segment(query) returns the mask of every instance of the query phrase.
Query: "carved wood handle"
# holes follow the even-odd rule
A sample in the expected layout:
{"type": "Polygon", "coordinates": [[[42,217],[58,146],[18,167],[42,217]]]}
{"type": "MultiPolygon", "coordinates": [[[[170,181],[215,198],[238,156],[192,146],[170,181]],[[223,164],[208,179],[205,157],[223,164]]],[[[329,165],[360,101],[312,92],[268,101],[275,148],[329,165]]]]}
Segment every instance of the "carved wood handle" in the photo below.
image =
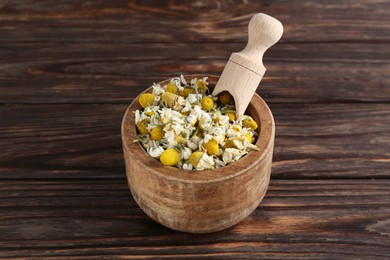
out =
{"type": "MultiPolygon", "coordinates": [[[[240,52],[236,54],[260,67],[264,68],[262,59],[264,54],[267,49],[279,41],[283,33],[283,27],[280,21],[268,15],[262,13],[258,13],[252,17],[248,26],[248,42],[245,48],[240,52]]],[[[265,72],[262,72],[261,75],[265,72]]],[[[257,71],[254,72],[258,73],[257,71]]]]}

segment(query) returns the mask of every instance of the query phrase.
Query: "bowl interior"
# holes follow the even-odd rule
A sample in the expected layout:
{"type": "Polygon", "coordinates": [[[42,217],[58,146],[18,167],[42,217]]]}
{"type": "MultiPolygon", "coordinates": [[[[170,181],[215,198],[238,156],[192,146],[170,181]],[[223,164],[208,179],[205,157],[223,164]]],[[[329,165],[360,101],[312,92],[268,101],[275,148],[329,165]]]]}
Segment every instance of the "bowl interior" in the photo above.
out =
{"type": "MultiPolygon", "coordinates": [[[[191,171],[179,169],[175,167],[163,166],[160,161],[149,156],[140,143],[132,142],[136,139],[137,133],[135,122],[135,111],[142,108],[139,104],[138,97],[134,99],[128,108],[124,116],[122,123],[122,137],[123,149],[126,149],[131,154],[133,159],[139,161],[149,170],[160,177],[165,178],[167,181],[172,180],[176,180],[193,182],[196,181],[205,182],[222,181],[227,178],[232,178],[244,172],[249,168],[254,167],[267,153],[271,149],[273,145],[274,128],[274,122],[272,114],[265,102],[255,93],[245,113],[251,116],[259,125],[257,131],[258,135],[255,144],[260,148],[259,151],[251,151],[246,155],[236,162],[220,168],[210,170],[198,171],[191,171]]],[[[184,77],[188,82],[193,78],[199,78],[208,77],[209,87],[212,89],[218,81],[218,77],[209,75],[188,75],[184,77]]],[[[168,83],[170,79],[158,83],[163,86],[168,83]]],[[[153,91],[151,86],[142,93],[153,91]]]]}

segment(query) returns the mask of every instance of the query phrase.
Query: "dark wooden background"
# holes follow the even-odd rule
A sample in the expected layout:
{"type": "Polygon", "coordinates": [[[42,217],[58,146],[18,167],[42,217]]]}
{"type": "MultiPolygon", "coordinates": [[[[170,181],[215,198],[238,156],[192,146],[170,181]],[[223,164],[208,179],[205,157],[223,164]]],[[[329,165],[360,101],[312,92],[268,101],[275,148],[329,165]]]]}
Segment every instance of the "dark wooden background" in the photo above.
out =
{"type": "Polygon", "coordinates": [[[63,259],[96,258],[216,258],[365,259],[385,259],[390,257],[390,1],[361,0],[325,1],[253,1],[249,0],[191,1],[64,1],[1,0],[0,5],[0,257],[11,258],[63,259]],[[182,74],[205,73],[219,75],[232,51],[239,51],[245,46],[249,19],[256,12],[263,12],[278,18],[284,25],[285,31],[282,40],[264,55],[267,71],[258,92],[270,106],[276,120],[276,138],[272,179],[266,196],[258,209],[243,222],[229,229],[212,234],[196,235],[172,231],[150,220],[133,201],[127,186],[121,148],[120,125],[125,109],[136,95],[154,82],[182,74]]]}

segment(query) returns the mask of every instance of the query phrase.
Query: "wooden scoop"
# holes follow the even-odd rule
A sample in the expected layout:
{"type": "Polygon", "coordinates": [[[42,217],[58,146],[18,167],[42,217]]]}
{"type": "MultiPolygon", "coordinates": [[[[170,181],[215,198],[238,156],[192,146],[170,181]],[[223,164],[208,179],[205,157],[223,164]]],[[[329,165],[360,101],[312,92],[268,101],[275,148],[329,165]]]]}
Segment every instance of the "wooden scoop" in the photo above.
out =
{"type": "Polygon", "coordinates": [[[232,54],[223,71],[221,76],[216,85],[212,95],[215,96],[224,91],[228,91],[234,98],[237,116],[243,115],[255,92],[266,70],[266,69],[263,65],[262,58],[265,51],[279,40],[283,33],[283,26],[279,21],[272,17],[262,13],[258,13],[252,17],[248,27],[248,42],[245,48],[240,52],[232,54]]]}

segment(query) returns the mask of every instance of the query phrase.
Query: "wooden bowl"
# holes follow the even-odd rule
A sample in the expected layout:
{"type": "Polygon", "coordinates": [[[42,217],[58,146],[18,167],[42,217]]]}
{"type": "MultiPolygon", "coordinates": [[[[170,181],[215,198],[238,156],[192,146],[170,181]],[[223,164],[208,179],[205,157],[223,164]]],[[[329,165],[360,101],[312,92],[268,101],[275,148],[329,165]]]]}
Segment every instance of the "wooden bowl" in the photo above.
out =
{"type": "MultiPolygon", "coordinates": [[[[140,144],[133,142],[137,135],[134,110],[141,109],[137,98],[129,105],[122,122],[122,139],[126,171],[129,186],[134,199],[147,215],[156,221],[169,228],[180,231],[195,233],[209,233],[230,227],[240,222],[253,212],[260,203],[266,192],[270,179],[275,129],[272,113],[261,97],[255,94],[251,101],[246,113],[259,123],[257,145],[261,149],[257,151],[252,151],[238,161],[222,168],[202,171],[188,171],[168,166],[164,166],[157,160],[149,156],[140,144]]],[[[192,78],[209,77],[208,81],[212,87],[216,84],[218,77],[206,75],[190,75],[185,77],[188,82],[192,78]]],[[[159,84],[166,85],[169,79],[159,84]]],[[[150,88],[144,92],[152,92],[150,88]]]]}

